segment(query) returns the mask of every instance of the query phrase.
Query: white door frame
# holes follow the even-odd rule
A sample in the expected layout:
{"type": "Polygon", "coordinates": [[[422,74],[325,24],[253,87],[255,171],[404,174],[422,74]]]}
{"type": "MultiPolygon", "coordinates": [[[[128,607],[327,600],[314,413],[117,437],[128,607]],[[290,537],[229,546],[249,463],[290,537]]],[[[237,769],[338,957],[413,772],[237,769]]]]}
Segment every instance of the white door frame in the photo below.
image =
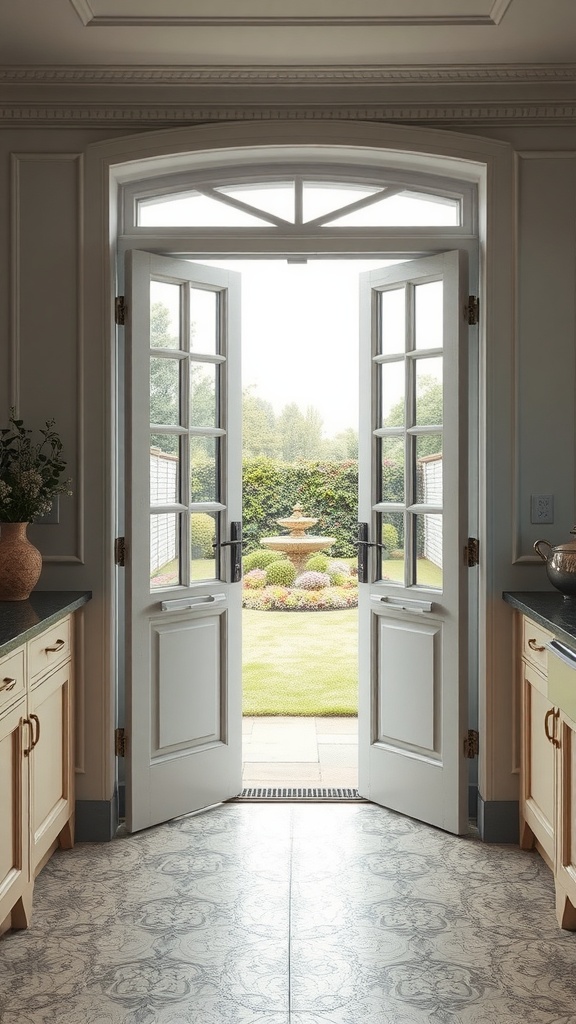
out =
{"type": "Polygon", "coordinates": [[[304,146],[310,161],[364,166],[424,169],[443,177],[470,180],[478,185],[481,265],[480,400],[479,533],[482,538],[478,619],[480,635],[479,670],[480,790],[487,801],[497,789],[500,797],[515,797],[515,780],[511,779],[504,793],[498,777],[508,753],[505,739],[511,727],[509,710],[512,661],[507,620],[499,612],[501,591],[509,582],[509,551],[501,541],[512,532],[501,527],[510,503],[495,503],[496,480],[512,479],[512,452],[509,404],[513,378],[514,298],[513,219],[514,207],[513,150],[507,143],[432,129],[361,123],[233,123],[139,134],[96,144],[87,148],[85,225],[87,245],[84,272],[84,373],[95,394],[86,402],[86,420],[102,424],[101,403],[103,397],[108,412],[104,436],[90,437],[100,455],[93,484],[104,498],[100,558],[102,568],[92,587],[102,607],[100,659],[90,666],[87,686],[103,693],[98,708],[97,734],[106,753],[101,773],[102,791],[112,795],[115,781],[114,726],[114,678],[115,570],[112,557],[116,508],[113,413],[116,395],[114,337],[115,254],[118,223],[118,189],[124,183],[194,166],[250,165],[256,156],[277,161],[280,169],[296,159],[304,146]],[[110,346],[102,346],[102,337],[110,337],[110,346]]]}

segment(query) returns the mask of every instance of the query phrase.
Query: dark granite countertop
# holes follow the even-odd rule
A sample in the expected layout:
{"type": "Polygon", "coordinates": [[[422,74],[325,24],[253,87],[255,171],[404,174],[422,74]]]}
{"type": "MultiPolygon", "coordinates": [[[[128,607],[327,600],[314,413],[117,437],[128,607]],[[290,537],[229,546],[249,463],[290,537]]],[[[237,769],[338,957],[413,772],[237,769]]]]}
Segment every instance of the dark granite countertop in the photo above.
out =
{"type": "Polygon", "coordinates": [[[576,645],[576,597],[565,598],[559,591],[551,592],[504,592],[503,597],[506,602],[529,616],[538,623],[572,646],[576,645]]]}
{"type": "Polygon", "coordinates": [[[9,653],[67,615],[88,602],[92,596],[90,591],[33,591],[27,601],[0,601],[0,656],[9,653]]]}

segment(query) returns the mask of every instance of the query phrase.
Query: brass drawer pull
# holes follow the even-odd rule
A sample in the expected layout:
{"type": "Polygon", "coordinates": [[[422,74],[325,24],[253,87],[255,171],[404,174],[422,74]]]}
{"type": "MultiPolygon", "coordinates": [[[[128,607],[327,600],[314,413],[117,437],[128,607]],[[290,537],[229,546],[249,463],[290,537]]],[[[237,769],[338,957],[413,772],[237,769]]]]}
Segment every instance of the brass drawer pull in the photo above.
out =
{"type": "Polygon", "coordinates": [[[545,650],[545,646],[539,646],[537,643],[535,638],[528,638],[528,645],[530,649],[536,652],[542,652],[545,650]]]}
{"type": "Polygon", "coordinates": [[[544,719],[544,729],[546,737],[553,746],[559,747],[560,743],[555,734],[555,725],[556,721],[559,717],[559,710],[551,707],[546,713],[544,719]],[[551,717],[553,719],[552,732],[549,731],[549,721],[551,717]]]}
{"type": "Polygon", "coordinates": [[[63,649],[66,645],[66,640],[58,639],[54,646],[46,647],[45,650],[46,653],[54,653],[58,652],[63,649]]]}
{"type": "Polygon", "coordinates": [[[9,691],[13,690],[17,682],[16,678],[5,677],[0,685],[0,692],[5,691],[9,691]]]}

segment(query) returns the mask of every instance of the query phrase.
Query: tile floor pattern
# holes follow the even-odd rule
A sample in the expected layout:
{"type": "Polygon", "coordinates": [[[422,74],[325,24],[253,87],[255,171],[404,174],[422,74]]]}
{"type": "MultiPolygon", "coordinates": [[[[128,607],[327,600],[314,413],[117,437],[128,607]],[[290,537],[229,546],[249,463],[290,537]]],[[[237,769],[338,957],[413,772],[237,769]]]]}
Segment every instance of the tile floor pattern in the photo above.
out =
{"type": "Polygon", "coordinates": [[[356,717],[320,717],[270,716],[254,717],[244,716],[243,721],[243,788],[289,787],[358,788],[358,723],[356,717]]]}
{"type": "Polygon", "coordinates": [[[576,936],[556,928],[551,874],[537,855],[511,847],[485,846],[472,837],[457,838],[374,806],[351,803],[338,805],[230,804],[103,844],[83,844],[54,856],[37,880],[32,929],[9,934],[0,940],[0,1021],[4,1024],[424,1024],[574,1024],[576,1017],[576,936]]]}

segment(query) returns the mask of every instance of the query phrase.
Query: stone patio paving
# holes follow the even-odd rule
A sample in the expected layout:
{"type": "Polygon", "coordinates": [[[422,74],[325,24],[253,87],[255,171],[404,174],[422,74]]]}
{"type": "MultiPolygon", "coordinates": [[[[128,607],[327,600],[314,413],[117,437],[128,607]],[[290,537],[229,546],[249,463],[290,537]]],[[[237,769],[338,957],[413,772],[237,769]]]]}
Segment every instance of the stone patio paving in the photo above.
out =
{"type": "Polygon", "coordinates": [[[243,788],[286,787],[319,787],[357,788],[357,717],[253,717],[245,716],[243,720],[243,788]]]}

